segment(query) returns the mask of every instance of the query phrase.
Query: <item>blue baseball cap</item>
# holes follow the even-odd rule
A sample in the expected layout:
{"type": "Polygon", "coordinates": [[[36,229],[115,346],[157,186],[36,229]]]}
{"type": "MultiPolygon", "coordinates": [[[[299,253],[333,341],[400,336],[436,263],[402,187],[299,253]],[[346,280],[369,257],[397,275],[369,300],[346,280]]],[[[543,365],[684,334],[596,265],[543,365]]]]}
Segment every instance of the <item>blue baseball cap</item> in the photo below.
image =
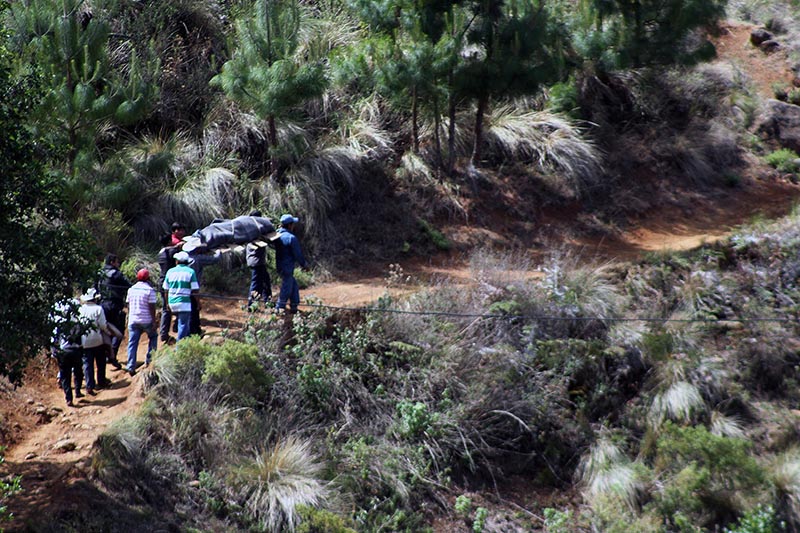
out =
{"type": "Polygon", "coordinates": [[[280,221],[281,225],[285,225],[299,222],[299,218],[294,217],[290,214],[284,214],[280,217],[280,221]]]}

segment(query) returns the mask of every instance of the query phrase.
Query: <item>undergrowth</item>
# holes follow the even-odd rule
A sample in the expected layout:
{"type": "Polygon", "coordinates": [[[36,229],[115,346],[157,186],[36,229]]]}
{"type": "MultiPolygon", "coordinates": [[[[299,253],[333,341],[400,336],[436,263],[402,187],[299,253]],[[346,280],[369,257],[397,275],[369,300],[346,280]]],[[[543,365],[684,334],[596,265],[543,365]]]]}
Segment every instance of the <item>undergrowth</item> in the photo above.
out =
{"type": "Polygon", "coordinates": [[[518,258],[476,254],[472,262],[475,284],[468,289],[443,283],[403,299],[382,298],[377,305],[404,313],[316,310],[285,321],[255,313],[239,338],[216,346],[191,338],[161,351],[147,376],[148,398],[140,412],[108,429],[95,446],[94,470],[110,492],[132,491],[138,503],[160,509],[178,505],[196,528],[284,531],[426,531],[438,515],[483,531],[530,530],[532,523],[500,500],[466,498],[465,490],[506,493],[508,478],[522,479],[530,489],[557,493],[579,488],[583,497],[564,510],[546,512],[544,521],[552,531],[762,531],[800,523],[800,469],[791,409],[800,401],[796,323],[800,241],[796,215],[776,224],[755,223],[729,240],[691,252],[656,256],[632,265],[587,265],[563,253],[544,263],[545,278],[536,280],[509,274],[530,267],[518,258]]]}

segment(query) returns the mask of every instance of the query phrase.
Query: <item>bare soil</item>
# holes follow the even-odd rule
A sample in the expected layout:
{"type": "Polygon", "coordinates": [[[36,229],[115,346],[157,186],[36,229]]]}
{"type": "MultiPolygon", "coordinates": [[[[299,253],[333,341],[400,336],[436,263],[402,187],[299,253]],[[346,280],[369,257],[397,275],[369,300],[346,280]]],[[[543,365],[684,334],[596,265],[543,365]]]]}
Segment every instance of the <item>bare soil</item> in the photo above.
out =
{"type": "MultiPolygon", "coordinates": [[[[24,491],[8,503],[16,518],[6,526],[8,531],[35,531],[59,510],[76,505],[75,494],[89,490],[87,480],[93,444],[100,433],[111,423],[136,410],[143,400],[141,384],[145,369],[133,377],[122,371],[109,370],[113,382],[110,388],[100,390],[96,397],[84,397],[72,408],[66,407],[62,391],[57,388],[55,364],[43,358],[32,365],[24,388],[14,389],[8,385],[0,385],[0,442],[8,446],[1,475],[21,475],[24,491]]],[[[570,222],[575,220],[575,213],[544,217],[537,224],[552,228],[545,241],[524,251],[534,259],[540,258],[554,247],[570,249],[588,259],[630,261],[650,252],[690,249],[725,237],[736,227],[758,216],[772,218],[787,214],[800,196],[800,187],[771,173],[754,161],[750,172],[738,187],[695,197],[691,204],[667,205],[647,212],[629,228],[611,237],[584,236],[562,239],[570,222]]],[[[468,283],[472,280],[467,257],[443,253],[431,258],[410,258],[402,264],[403,274],[412,280],[397,284],[390,274],[389,264],[371,265],[338,280],[319,284],[302,291],[303,297],[324,305],[347,307],[367,305],[388,293],[399,297],[444,277],[456,283],[468,283]]],[[[749,44],[750,25],[726,24],[716,40],[721,61],[734,62],[750,75],[761,96],[772,97],[772,83],[792,79],[783,52],[766,55],[749,44]]],[[[203,303],[203,327],[210,338],[225,336],[226,331],[240,329],[248,318],[240,301],[207,298],[203,303]]],[[[461,232],[474,242],[504,242],[503,226],[474,227],[464,224],[448,231],[461,232]]],[[[465,531],[466,526],[447,521],[436,522],[436,531],[465,531]]],[[[511,512],[530,503],[527,498],[513,496],[517,487],[506,496],[515,502],[507,504],[511,512]]],[[[141,362],[146,348],[143,340],[138,353],[141,362]]],[[[536,515],[529,513],[534,524],[536,515]]]]}

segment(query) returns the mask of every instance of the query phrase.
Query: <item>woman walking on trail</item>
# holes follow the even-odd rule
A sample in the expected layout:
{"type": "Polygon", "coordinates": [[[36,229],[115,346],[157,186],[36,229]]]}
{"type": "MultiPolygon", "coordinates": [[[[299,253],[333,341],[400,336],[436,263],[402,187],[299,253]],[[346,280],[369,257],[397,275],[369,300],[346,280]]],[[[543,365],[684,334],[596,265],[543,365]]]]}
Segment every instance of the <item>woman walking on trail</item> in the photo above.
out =
{"type": "Polygon", "coordinates": [[[290,214],[283,214],[280,219],[281,226],[278,230],[278,239],[276,243],[276,269],[282,280],[279,297],[276,304],[276,312],[284,311],[289,302],[289,313],[296,313],[300,302],[299,286],[294,276],[294,270],[297,264],[304,269],[308,266],[302,252],[299,241],[293,233],[295,225],[300,220],[290,214]]]}
{"type": "Polygon", "coordinates": [[[94,396],[96,388],[106,386],[110,383],[106,376],[106,365],[107,355],[102,333],[113,336],[113,332],[107,325],[107,321],[104,310],[98,303],[101,294],[91,287],[80,298],[82,303],[79,313],[82,320],[88,327],[81,340],[83,351],[83,370],[86,381],[87,393],[94,396]],[[97,373],[97,378],[95,381],[95,366],[97,373]]]}

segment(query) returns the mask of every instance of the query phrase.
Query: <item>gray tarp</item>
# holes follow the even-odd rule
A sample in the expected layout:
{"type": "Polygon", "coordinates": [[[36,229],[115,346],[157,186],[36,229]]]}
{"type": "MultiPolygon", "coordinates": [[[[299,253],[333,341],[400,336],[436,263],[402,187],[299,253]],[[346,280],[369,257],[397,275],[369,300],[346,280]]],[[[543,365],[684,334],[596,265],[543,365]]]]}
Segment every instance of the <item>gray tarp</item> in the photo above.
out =
{"type": "Polygon", "coordinates": [[[264,239],[271,233],[275,231],[271,222],[268,218],[251,216],[240,216],[233,219],[218,220],[206,227],[196,231],[187,239],[183,250],[193,249],[200,245],[213,249],[232,244],[245,244],[255,240],[264,239]]]}

